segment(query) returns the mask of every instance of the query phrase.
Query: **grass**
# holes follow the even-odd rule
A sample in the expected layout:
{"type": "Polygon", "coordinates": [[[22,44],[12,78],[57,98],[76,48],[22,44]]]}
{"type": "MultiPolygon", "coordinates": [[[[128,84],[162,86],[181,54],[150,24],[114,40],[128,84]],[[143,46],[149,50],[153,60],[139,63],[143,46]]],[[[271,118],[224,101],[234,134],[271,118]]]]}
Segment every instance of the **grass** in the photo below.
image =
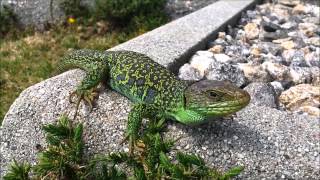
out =
{"type": "Polygon", "coordinates": [[[23,90],[34,84],[50,77],[54,71],[57,63],[62,56],[68,51],[75,49],[89,48],[90,49],[105,50],[139,35],[166,22],[162,19],[161,21],[151,22],[154,24],[139,24],[135,26],[132,25],[126,28],[118,28],[111,25],[105,21],[100,21],[87,26],[75,23],[67,25],[61,25],[54,27],[47,31],[41,33],[28,30],[21,32],[9,34],[5,37],[0,39],[0,121],[0,125],[10,106],[23,90]]]}
{"type": "MultiPolygon", "coordinates": [[[[37,164],[32,165],[27,162],[20,163],[14,160],[4,178],[5,180],[24,179],[147,179],[209,179],[226,180],[236,176],[242,171],[243,167],[235,167],[224,173],[205,165],[205,161],[195,154],[187,154],[180,152],[173,152],[174,140],[163,140],[160,133],[164,127],[164,121],[149,121],[144,132],[139,138],[138,145],[133,156],[125,152],[117,152],[105,155],[98,155],[94,157],[84,158],[84,147],[85,143],[82,138],[83,124],[73,124],[68,118],[63,116],[54,124],[49,124],[43,127],[46,134],[46,147],[39,147],[37,164]],[[169,154],[176,154],[175,158],[169,157],[169,154]]],[[[10,31],[6,37],[0,39],[0,124],[11,103],[27,87],[50,77],[54,71],[59,60],[67,51],[86,48],[90,49],[105,50],[163,24],[167,21],[160,13],[153,16],[135,16],[126,28],[115,27],[106,21],[91,22],[89,26],[72,22],[67,25],[60,25],[42,33],[27,30],[22,32],[10,31]]]]}

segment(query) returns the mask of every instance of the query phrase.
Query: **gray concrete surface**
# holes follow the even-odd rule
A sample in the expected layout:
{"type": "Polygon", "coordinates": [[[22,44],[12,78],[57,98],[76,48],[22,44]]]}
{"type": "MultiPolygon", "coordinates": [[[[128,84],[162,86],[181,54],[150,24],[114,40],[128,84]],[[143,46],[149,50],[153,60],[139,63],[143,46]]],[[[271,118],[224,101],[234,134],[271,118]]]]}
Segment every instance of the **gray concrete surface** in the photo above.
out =
{"type": "MultiPolygon", "coordinates": [[[[176,143],[176,148],[181,150],[200,154],[209,164],[223,170],[227,169],[238,164],[244,165],[245,169],[239,178],[244,179],[277,179],[281,178],[290,179],[315,179],[320,176],[319,172],[319,144],[320,140],[319,119],[291,114],[262,106],[250,105],[233,117],[214,120],[202,126],[192,127],[169,121],[166,137],[183,137],[176,143]]],[[[45,146],[44,135],[41,129],[43,125],[54,122],[63,113],[73,116],[74,106],[68,102],[68,94],[74,90],[84,76],[83,72],[79,70],[72,70],[34,85],[23,91],[13,104],[6,115],[0,130],[0,176],[5,173],[9,162],[14,158],[18,160],[25,160],[34,164],[36,159],[36,144],[45,146]]],[[[200,10],[205,14],[190,14],[187,18],[197,24],[193,26],[186,20],[178,20],[156,30],[114,48],[119,49],[135,50],[149,55],[165,66],[169,67],[176,64],[175,61],[182,61],[190,51],[197,50],[209,36],[214,36],[213,32],[223,24],[224,15],[215,4],[200,10]],[[208,17],[213,9],[221,13],[218,15],[208,17]],[[180,22],[181,32],[174,29],[180,29],[172,24],[180,22]],[[205,27],[201,28],[200,25],[211,27],[211,31],[205,27]],[[168,27],[168,34],[163,30],[168,27]]],[[[120,150],[128,151],[127,145],[120,146],[126,126],[126,121],[131,103],[124,97],[107,89],[102,91],[95,107],[92,112],[88,112],[87,106],[81,105],[78,120],[84,123],[84,139],[86,143],[86,154],[90,155],[98,153],[105,153],[120,150]]],[[[253,1],[232,1],[222,2],[226,14],[239,13],[244,4],[250,5],[253,1]],[[235,11],[230,8],[241,8],[235,11]]]]}
{"type": "MultiPolygon", "coordinates": [[[[165,136],[173,138],[182,137],[176,144],[176,148],[183,151],[197,153],[210,165],[225,170],[236,165],[244,165],[245,169],[239,179],[278,179],[282,178],[301,179],[315,179],[320,176],[319,172],[319,145],[320,139],[319,120],[307,116],[293,115],[267,107],[252,104],[232,117],[214,120],[209,123],[200,126],[192,127],[169,121],[165,136]]],[[[73,70],[39,83],[25,90],[15,102],[7,114],[0,131],[1,142],[0,164],[1,174],[5,173],[7,165],[13,158],[35,163],[37,150],[36,149],[37,143],[45,147],[44,135],[41,127],[46,124],[54,122],[62,113],[73,115],[74,105],[68,103],[69,92],[74,90],[85,74],[79,70],[73,70]]],[[[77,120],[84,123],[84,139],[86,143],[86,155],[92,155],[98,153],[106,153],[120,150],[128,151],[127,145],[119,145],[126,129],[127,117],[131,104],[128,99],[108,89],[101,93],[93,112],[89,113],[86,105],[80,105],[80,116],[77,120]]]]}

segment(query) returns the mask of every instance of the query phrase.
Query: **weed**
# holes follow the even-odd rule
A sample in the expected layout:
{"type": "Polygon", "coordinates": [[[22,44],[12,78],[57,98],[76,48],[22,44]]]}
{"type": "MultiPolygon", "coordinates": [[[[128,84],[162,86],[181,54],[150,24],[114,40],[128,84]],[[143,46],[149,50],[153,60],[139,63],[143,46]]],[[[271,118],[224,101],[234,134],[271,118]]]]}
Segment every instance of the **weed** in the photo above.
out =
{"type": "Polygon", "coordinates": [[[8,172],[4,177],[4,180],[29,180],[29,173],[31,169],[31,165],[28,163],[22,162],[24,163],[19,164],[16,160],[14,160],[9,170],[9,174],[8,172]]]}
{"type": "Polygon", "coordinates": [[[167,22],[168,17],[164,12],[164,8],[166,1],[164,0],[96,0],[96,8],[93,13],[96,19],[106,19],[112,22],[117,25],[123,25],[127,26],[127,25],[135,27],[142,27],[141,24],[143,24],[144,28],[150,29],[158,26],[163,23],[167,22]]]}
{"type": "Polygon", "coordinates": [[[7,6],[0,6],[0,38],[10,31],[13,28],[17,26],[17,18],[11,7],[7,6]]]}
{"type": "Polygon", "coordinates": [[[164,127],[164,121],[149,121],[146,129],[141,137],[141,139],[136,148],[136,151],[132,157],[127,152],[117,152],[106,155],[98,155],[86,161],[83,156],[84,143],[82,139],[83,126],[80,124],[73,125],[67,117],[63,116],[59,120],[57,124],[50,124],[42,128],[46,133],[47,148],[38,155],[38,163],[32,167],[26,163],[18,164],[15,160],[4,179],[19,179],[20,177],[37,179],[131,179],[147,180],[154,179],[209,179],[226,180],[236,176],[244,169],[241,167],[236,167],[223,174],[215,169],[206,166],[204,160],[194,154],[187,154],[180,152],[175,152],[176,155],[175,162],[167,155],[172,152],[172,148],[174,144],[174,140],[163,140],[160,133],[164,127]],[[33,177],[26,176],[32,171],[33,177]],[[123,170],[125,167],[126,171],[123,170]]]}
{"type": "MultiPolygon", "coordinates": [[[[64,12],[68,17],[84,17],[89,15],[89,11],[88,8],[81,3],[81,0],[59,0],[59,6],[64,12]]],[[[50,0],[51,2],[54,0],[50,0]]]]}

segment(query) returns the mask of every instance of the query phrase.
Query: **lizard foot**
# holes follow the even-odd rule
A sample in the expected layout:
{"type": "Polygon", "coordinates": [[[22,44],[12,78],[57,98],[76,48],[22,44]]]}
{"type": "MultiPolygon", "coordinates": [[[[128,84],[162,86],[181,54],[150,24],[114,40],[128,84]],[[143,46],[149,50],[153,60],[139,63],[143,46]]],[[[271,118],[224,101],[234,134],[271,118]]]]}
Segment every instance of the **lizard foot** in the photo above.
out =
{"type": "Polygon", "coordinates": [[[135,137],[131,135],[130,137],[130,135],[126,135],[124,139],[119,143],[122,144],[127,141],[129,141],[129,155],[131,156],[135,155],[134,154],[135,147],[137,147],[136,141],[137,141],[135,137]]]}
{"type": "Polygon", "coordinates": [[[96,99],[98,95],[98,91],[96,89],[92,89],[94,90],[82,91],[77,90],[71,93],[69,97],[69,102],[71,103],[75,103],[76,104],[76,108],[74,118],[75,119],[77,115],[79,106],[82,99],[83,100],[84,100],[86,104],[90,105],[89,106],[89,110],[92,111],[93,107],[94,100],[96,99]],[[74,102],[73,99],[75,98],[78,99],[74,102]]]}

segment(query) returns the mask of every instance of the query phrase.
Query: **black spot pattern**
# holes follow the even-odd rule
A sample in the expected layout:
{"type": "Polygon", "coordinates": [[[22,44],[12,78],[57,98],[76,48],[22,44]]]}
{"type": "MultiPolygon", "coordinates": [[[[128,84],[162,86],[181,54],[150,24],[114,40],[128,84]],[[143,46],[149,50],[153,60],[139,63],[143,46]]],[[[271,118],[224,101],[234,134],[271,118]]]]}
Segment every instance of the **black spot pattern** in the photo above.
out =
{"type": "Polygon", "coordinates": [[[160,107],[169,107],[176,105],[177,101],[181,101],[181,97],[185,88],[185,84],[179,80],[170,72],[166,68],[155,62],[151,59],[145,55],[139,53],[127,51],[113,51],[108,52],[113,58],[107,62],[108,66],[111,67],[109,74],[111,78],[112,78],[117,80],[110,84],[111,87],[135,102],[145,102],[149,104],[154,104],[160,107]]]}

